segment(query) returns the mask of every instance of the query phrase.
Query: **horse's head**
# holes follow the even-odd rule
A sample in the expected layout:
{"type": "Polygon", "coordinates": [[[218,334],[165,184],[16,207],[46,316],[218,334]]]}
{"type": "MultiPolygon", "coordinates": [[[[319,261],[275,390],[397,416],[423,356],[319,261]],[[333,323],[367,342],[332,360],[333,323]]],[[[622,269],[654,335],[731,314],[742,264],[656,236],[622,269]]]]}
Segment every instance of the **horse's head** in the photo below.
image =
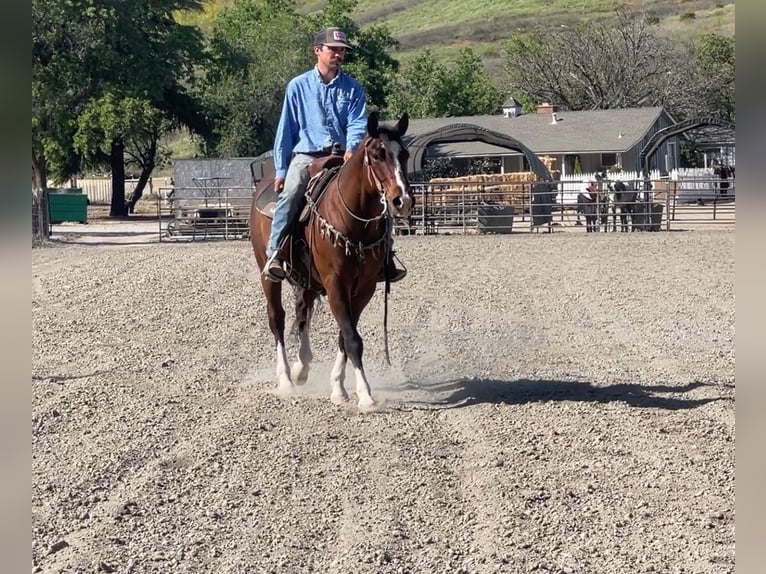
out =
{"type": "Polygon", "coordinates": [[[409,153],[401,138],[406,132],[408,125],[408,117],[405,112],[394,127],[380,126],[376,112],[371,112],[368,117],[367,126],[367,137],[364,142],[364,161],[370,172],[371,178],[378,191],[384,196],[391,214],[399,218],[408,218],[414,205],[414,197],[410,190],[406,169],[409,153]]]}

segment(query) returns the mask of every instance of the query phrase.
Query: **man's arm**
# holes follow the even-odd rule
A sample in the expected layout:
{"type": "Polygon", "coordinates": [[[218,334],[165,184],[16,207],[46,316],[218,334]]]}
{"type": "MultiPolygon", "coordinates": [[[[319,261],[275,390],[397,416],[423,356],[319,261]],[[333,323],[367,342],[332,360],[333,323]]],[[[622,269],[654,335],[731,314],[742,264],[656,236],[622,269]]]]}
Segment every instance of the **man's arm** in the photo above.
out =
{"type": "Polygon", "coordinates": [[[346,144],[347,150],[352,152],[356,149],[363,139],[366,133],[367,120],[366,93],[360,83],[358,90],[355,90],[356,94],[356,98],[351,102],[347,124],[346,144]]]}
{"type": "Polygon", "coordinates": [[[273,157],[275,169],[275,178],[285,178],[295,144],[298,134],[298,127],[293,109],[294,91],[293,84],[289,83],[287,87],[283,104],[282,110],[275,137],[275,141],[273,151],[273,157]]]}

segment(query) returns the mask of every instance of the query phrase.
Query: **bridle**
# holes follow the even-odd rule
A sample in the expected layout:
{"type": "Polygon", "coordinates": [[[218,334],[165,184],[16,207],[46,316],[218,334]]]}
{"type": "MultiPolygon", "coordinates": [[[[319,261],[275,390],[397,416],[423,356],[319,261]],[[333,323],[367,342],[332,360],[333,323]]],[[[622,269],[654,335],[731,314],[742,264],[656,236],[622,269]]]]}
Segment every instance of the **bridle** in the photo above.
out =
{"type": "Polygon", "coordinates": [[[340,189],[340,184],[336,185],[338,195],[342,205],[348,214],[353,218],[367,225],[372,222],[377,221],[387,216],[388,210],[388,204],[385,197],[385,189],[382,182],[375,172],[369,157],[369,146],[372,140],[369,140],[365,145],[363,163],[366,169],[369,179],[380,195],[380,202],[382,206],[381,213],[371,218],[363,218],[354,213],[347,205],[340,189]]]}

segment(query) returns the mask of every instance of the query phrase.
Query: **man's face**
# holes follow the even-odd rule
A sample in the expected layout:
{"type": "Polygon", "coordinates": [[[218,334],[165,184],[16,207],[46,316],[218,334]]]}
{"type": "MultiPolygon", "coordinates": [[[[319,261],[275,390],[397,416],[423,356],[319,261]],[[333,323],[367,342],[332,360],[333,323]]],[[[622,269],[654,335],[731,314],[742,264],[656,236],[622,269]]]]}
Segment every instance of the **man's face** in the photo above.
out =
{"type": "Polygon", "coordinates": [[[347,49],[343,47],[334,47],[323,45],[321,46],[314,47],[314,51],[318,58],[318,62],[331,69],[339,66],[343,61],[347,49]]]}

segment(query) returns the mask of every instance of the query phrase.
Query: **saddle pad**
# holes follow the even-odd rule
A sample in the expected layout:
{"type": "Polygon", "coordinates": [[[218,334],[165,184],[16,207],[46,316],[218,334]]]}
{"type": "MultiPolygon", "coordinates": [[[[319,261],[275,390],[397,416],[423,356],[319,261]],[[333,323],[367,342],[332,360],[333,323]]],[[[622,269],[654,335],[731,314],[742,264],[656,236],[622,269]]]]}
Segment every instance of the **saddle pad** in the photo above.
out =
{"type": "Polygon", "coordinates": [[[332,178],[339,170],[341,166],[338,165],[324,169],[315,175],[310,181],[307,187],[306,197],[310,200],[303,209],[298,220],[300,222],[305,222],[309,217],[311,209],[311,204],[318,204],[324,192],[332,178]]]}
{"type": "Polygon", "coordinates": [[[276,208],[276,204],[278,196],[274,189],[273,182],[269,186],[264,186],[261,190],[257,190],[256,205],[257,210],[272,220],[276,208]]]}

